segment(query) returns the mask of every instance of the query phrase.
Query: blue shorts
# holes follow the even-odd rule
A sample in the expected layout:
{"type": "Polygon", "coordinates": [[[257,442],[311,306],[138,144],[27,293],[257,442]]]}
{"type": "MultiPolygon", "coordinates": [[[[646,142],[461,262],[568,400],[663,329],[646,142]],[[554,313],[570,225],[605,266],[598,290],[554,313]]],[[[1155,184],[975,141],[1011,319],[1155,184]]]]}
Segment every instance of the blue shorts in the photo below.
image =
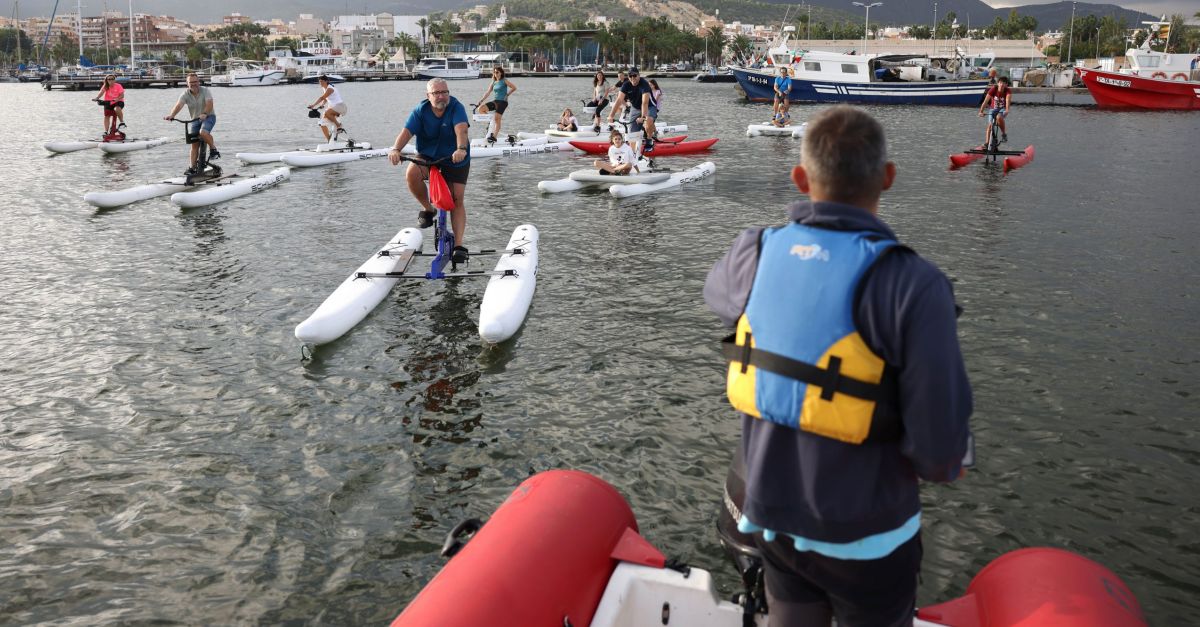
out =
{"type": "Polygon", "coordinates": [[[1003,106],[998,108],[993,108],[988,110],[988,118],[999,116],[998,117],[1002,118],[1006,117],[1006,110],[1003,106]]]}
{"type": "MultiPolygon", "coordinates": [[[[635,132],[643,130],[643,124],[638,121],[641,116],[640,109],[635,109],[631,114],[633,118],[630,123],[630,130],[635,132]]],[[[653,106],[649,106],[647,110],[648,117],[653,120],[656,120],[658,115],[658,109],[653,106]]]]}
{"type": "Polygon", "coordinates": [[[190,133],[194,135],[199,133],[202,130],[211,133],[216,121],[216,117],[215,113],[210,113],[202,120],[193,121],[190,126],[190,133]]]}

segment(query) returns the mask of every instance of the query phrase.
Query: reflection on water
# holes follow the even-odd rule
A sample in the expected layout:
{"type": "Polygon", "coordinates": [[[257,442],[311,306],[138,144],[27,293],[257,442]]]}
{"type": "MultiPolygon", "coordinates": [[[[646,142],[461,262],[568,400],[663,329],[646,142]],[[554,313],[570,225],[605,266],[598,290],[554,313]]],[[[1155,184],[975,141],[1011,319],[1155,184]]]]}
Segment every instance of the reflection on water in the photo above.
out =
{"type": "MultiPolygon", "coordinates": [[[[12,106],[32,119],[0,134],[0,168],[9,218],[0,234],[0,476],[2,572],[12,574],[0,611],[8,622],[156,623],[193,615],[203,622],[371,624],[389,621],[443,563],[435,554],[446,531],[463,518],[486,516],[530,472],[569,466],[600,474],[628,496],[644,534],[665,551],[714,571],[726,597],[735,582],[710,529],[738,426],[722,395],[721,330],[700,300],[705,273],[743,227],[783,223],[801,143],[789,138],[745,138],[745,124],[762,120],[767,107],[738,102],[728,86],[666,81],[672,100],[705,106],[666,110],[667,121],[687,122],[691,138],[721,137],[711,154],[659,159],[674,170],[712,159],[717,175],[667,192],[619,200],[602,191],[541,195],[535,184],[586,166],[594,158],[566,153],[473,163],[468,195],[470,248],[500,247],[517,224],[534,223],[541,231],[539,280],[526,326],[509,342],[486,347],[476,333],[484,280],[402,282],[360,325],[303,361],[292,330],[362,261],[416,216],[400,170],[379,159],[294,172],[288,183],[230,202],[182,213],[164,197],[98,213],[80,200],[86,191],[125,188],[179,174],[187,155],[180,144],[106,157],[93,150],[42,160],[41,140],[77,136],[96,121],[88,95],[2,86],[12,106]]],[[[946,172],[946,155],[978,139],[979,121],[970,108],[879,107],[899,176],[879,208],[901,239],[946,270],[966,311],[958,324],[975,393],[979,467],[961,483],[924,489],[926,561],[920,600],[924,604],[960,593],[983,562],[1022,545],[1064,546],[1104,563],[1129,583],[1156,624],[1186,624],[1200,612],[1191,582],[1200,581],[1200,561],[1189,543],[1200,516],[1186,506],[1200,459],[1188,403],[1200,390],[1200,317],[1188,287],[1200,271],[1192,244],[1200,238],[1184,171],[1200,119],[1045,107],[1009,133],[1039,143],[1038,160],[1005,176],[997,163],[946,172]],[[1138,170],[1113,145],[1153,145],[1138,170]]],[[[262,121],[263,96],[290,111],[312,99],[310,86],[221,91],[220,145],[227,156],[314,144],[307,119],[262,121]]],[[[346,85],[357,139],[386,146],[424,89],[416,81],[346,85]]],[[[587,79],[527,80],[505,119],[506,130],[533,130],[553,125],[567,92],[588,92],[587,79]]],[[[169,107],[177,91],[139,90],[134,116],[169,107]]],[[[140,118],[147,136],[174,135],[173,125],[140,118]]],[[[798,123],[824,106],[794,106],[798,123]]],[[[250,175],[273,167],[235,165],[226,169],[250,175]]],[[[451,89],[479,93],[482,80],[451,89]]]]}

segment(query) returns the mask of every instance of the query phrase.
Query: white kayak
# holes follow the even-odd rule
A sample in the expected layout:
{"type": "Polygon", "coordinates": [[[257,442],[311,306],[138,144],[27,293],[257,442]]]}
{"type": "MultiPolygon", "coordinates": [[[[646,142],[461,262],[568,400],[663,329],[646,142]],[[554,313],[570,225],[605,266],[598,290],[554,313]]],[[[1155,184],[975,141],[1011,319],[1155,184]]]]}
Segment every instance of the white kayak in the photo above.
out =
{"type": "Polygon", "coordinates": [[[99,149],[106,153],[122,153],[131,151],[148,149],[168,143],[169,139],[165,136],[160,138],[139,140],[129,140],[110,142],[103,142],[98,145],[99,149]]]}
{"type": "Polygon", "coordinates": [[[361,143],[355,143],[352,147],[346,142],[330,142],[317,145],[314,149],[304,148],[294,150],[268,153],[236,153],[236,158],[247,164],[259,164],[277,162],[281,161],[284,155],[295,154],[303,155],[315,153],[352,153],[358,151],[371,150],[371,145],[365,142],[361,143]]]}
{"type": "Polygon", "coordinates": [[[296,152],[283,154],[280,159],[284,164],[295,167],[313,167],[341,163],[351,162],[385,156],[388,154],[389,149],[375,149],[352,152],[327,152],[323,153],[309,152],[296,152]]]}
{"type": "Polygon", "coordinates": [[[173,194],[170,198],[171,203],[182,208],[192,208],[204,206],[226,201],[240,197],[272,187],[290,177],[290,169],[286,167],[281,167],[273,170],[268,173],[248,178],[239,177],[200,187],[194,191],[180,191],[173,194]]]}
{"type": "Polygon", "coordinates": [[[621,198],[669,189],[710,176],[715,172],[715,164],[711,162],[705,162],[697,166],[677,173],[670,174],[668,180],[656,183],[617,184],[609,187],[609,192],[613,197],[621,198]]]}
{"type": "Polygon", "coordinates": [[[534,293],[538,266],[538,231],[534,225],[526,224],[515,228],[506,247],[506,252],[500,257],[484,292],[480,310],[479,333],[484,340],[491,343],[499,343],[512,337],[521,326],[527,314],[534,293]]]}
{"type": "Polygon", "coordinates": [[[746,133],[748,137],[762,136],[790,136],[796,139],[802,138],[808,123],[803,123],[798,125],[786,125],[782,127],[778,127],[771,124],[749,124],[746,133]]]}
{"type": "MultiPolygon", "coordinates": [[[[181,176],[155,183],[145,184],[121,190],[98,192],[90,192],[84,195],[84,200],[94,206],[101,208],[113,208],[161,196],[188,189],[187,177],[181,176]]],[[[211,185],[216,185],[239,177],[235,173],[213,178],[195,180],[191,187],[203,187],[211,185]]]]}
{"type": "Polygon", "coordinates": [[[664,181],[670,178],[670,173],[656,172],[638,173],[626,175],[609,175],[601,174],[597,169],[584,169],[570,173],[568,178],[574,181],[588,183],[606,184],[635,183],[656,183],[664,181]]]}
{"type": "Polygon", "coordinates": [[[571,172],[566,179],[546,180],[538,182],[538,189],[545,193],[559,193],[578,190],[588,187],[602,187],[624,183],[636,182],[641,183],[661,183],[669,179],[670,174],[649,172],[651,165],[650,161],[643,158],[638,161],[638,173],[626,175],[601,175],[598,170],[590,168],[571,172]]]}
{"type": "Polygon", "coordinates": [[[423,238],[421,231],[415,228],[404,228],[336,288],[310,316],[295,328],[295,337],[307,344],[319,345],[333,341],[347,332],[365,318],[388,294],[400,278],[382,277],[357,278],[359,273],[380,273],[403,272],[415,254],[421,250],[423,238]]]}
{"type": "Polygon", "coordinates": [[[100,140],[85,140],[81,141],[48,141],[43,143],[43,147],[47,150],[54,153],[66,153],[95,148],[102,143],[100,140]]]}
{"type": "Polygon", "coordinates": [[[505,147],[528,146],[542,145],[548,143],[549,138],[544,135],[523,139],[512,136],[508,138],[499,138],[494,142],[489,144],[485,138],[478,138],[472,139],[470,145],[473,147],[505,147]]]}

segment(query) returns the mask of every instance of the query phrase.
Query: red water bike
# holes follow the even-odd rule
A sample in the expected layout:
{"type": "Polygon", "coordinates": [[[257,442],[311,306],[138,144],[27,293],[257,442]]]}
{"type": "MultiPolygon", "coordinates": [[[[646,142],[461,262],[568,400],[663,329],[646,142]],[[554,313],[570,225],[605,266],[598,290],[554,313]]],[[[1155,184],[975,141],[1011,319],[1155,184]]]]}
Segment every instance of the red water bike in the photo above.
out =
{"type": "Polygon", "coordinates": [[[104,134],[101,139],[105,142],[124,141],[127,135],[119,129],[118,120],[115,109],[112,105],[112,101],[105,100],[98,98],[92,99],[99,105],[104,107],[104,134]]]}

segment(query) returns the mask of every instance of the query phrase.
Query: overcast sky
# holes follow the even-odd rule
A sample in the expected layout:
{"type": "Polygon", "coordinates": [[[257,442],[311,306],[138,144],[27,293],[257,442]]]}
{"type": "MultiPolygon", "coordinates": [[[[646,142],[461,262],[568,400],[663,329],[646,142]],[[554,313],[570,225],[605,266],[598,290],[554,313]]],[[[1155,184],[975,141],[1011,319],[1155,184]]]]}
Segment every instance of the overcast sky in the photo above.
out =
{"type": "MultiPolygon", "coordinates": [[[[461,4],[453,0],[306,0],[207,0],[200,2],[193,0],[133,0],[133,11],[160,14],[167,14],[198,23],[218,22],[222,16],[236,10],[255,19],[280,18],[293,21],[299,13],[314,13],[327,18],[343,12],[377,12],[385,10],[399,14],[411,14],[412,10],[404,10],[414,5],[447,6],[461,4]]],[[[1155,15],[1181,14],[1189,18],[1200,9],[1200,0],[1090,0],[1095,3],[1109,3],[1155,15]]],[[[85,15],[97,15],[106,8],[124,13],[128,10],[129,0],[82,0],[85,15]]],[[[20,12],[23,17],[47,16],[55,4],[54,0],[21,0],[20,12]]],[[[1060,0],[982,0],[995,8],[1036,4],[1049,4],[1060,0]]],[[[59,0],[59,13],[73,13],[77,0],[59,0]]],[[[13,2],[0,0],[0,7],[9,7],[2,14],[11,15],[13,2]]]]}

